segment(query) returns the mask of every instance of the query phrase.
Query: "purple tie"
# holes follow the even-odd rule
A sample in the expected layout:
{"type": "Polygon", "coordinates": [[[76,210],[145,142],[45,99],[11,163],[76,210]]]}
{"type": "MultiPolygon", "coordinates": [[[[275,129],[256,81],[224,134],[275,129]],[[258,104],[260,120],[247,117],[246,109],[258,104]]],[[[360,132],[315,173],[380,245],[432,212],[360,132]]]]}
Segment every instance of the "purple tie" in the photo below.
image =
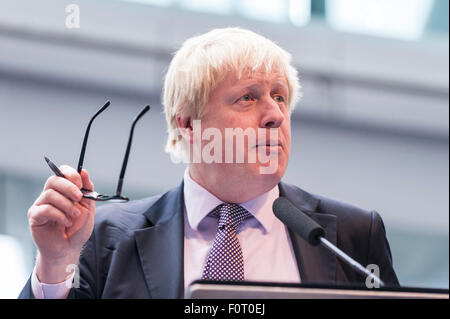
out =
{"type": "Polygon", "coordinates": [[[240,281],[244,280],[244,266],[242,250],[236,235],[236,229],[242,221],[251,215],[246,209],[236,204],[220,204],[208,215],[213,216],[219,216],[219,222],[216,237],[203,270],[202,279],[217,280],[229,280],[240,281]]]}

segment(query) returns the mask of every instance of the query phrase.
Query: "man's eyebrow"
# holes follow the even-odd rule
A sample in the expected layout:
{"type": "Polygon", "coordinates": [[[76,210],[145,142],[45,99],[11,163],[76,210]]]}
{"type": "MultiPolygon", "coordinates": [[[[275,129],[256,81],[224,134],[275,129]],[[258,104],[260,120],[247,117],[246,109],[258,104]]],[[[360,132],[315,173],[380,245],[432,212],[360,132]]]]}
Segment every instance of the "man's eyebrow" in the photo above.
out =
{"type": "Polygon", "coordinates": [[[259,84],[258,83],[256,80],[252,79],[248,79],[240,83],[239,82],[241,81],[237,81],[232,84],[232,87],[242,88],[245,87],[249,87],[255,85],[259,84]]]}
{"type": "Polygon", "coordinates": [[[232,88],[233,91],[235,91],[239,92],[244,90],[257,91],[255,92],[261,91],[260,87],[262,86],[258,83],[254,83],[254,82],[252,83],[246,83],[235,85],[232,88]]]}
{"type": "Polygon", "coordinates": [[[273,83],[272,88],[273,89],[281,89],[288,90],[288,86],[286,82],[282,81],[277,81],[273,83]]]}
{"type": "MultiPolygon", "coordinates": [[[[263,86],[257,81],[253,80],[249,80],[243,83],[233,85],[232,88],[238,90],[248,89],[252,90],[259,91],[261,86],[263,86]]],[[[283,90],[289,91],[288,88],[287,83],[283,81],[279,80],[274,82],[270,84],[270,91],[282,89],[283,90]]]]}

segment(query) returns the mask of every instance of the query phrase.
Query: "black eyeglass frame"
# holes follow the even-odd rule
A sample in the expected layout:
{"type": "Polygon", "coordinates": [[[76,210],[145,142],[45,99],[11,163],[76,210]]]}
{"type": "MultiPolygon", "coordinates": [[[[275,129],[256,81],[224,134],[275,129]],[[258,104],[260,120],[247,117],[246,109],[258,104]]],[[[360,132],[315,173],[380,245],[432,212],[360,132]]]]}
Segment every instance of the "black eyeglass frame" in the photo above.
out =
{"type": "MultiPolygon", "coordinates": [[[[129,198],[121,195],[124,177],[127,165],[133,137],[134,131],[135,126],[138,121],[146,112],[150,110],[150,106],[146,105],[140,112],[136,117],[133,122],[131,127],[126,150],[122,164],[115,195],[107,195],[99,193],[89,189],[83,188],[81,190],[84,198],[90,199],[96,201],[113,201],[124,202],[129,201],[129,198]]],[[[95,114],[90,120],[85,133],[82,148],[81,150],[77,168],[78,173],[80,173],[83,167],[85,152],[87,147],[87,143],[90,130],[92,123],[96,117],[109,107],[111,101],[107,101],[100,110],[95,113],[95,114]]]]}

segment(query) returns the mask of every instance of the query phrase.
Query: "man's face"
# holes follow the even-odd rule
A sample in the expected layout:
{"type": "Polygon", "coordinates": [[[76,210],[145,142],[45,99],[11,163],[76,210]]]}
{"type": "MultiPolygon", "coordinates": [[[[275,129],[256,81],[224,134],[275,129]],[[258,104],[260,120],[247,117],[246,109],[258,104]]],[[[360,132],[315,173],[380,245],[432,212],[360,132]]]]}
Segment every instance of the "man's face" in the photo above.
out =
{"type": "Polygon", "coordinates": [[[205,140],[203,135],[201,143],[203,151],[209,143],[211,153],[223,158],[220,162],[207,163],[203,162],[199,164],[203,173],[216,181],[240,182],[246,184],[250,187],[266,191],[272,188],[280,181],[287,167],[290,151],[291,135],[290,130],[289,91],[285,77],[277,73],[266,73],[254,72],[243,75],[239,80],[233,73],[229,73],[221,83],[213,90],[205,107],[205,114],[201,120],[201,128],[202,134],[212,129],[221,133],[221,154],[217,153],[217,149],[211,148],[212,136],[205,140]],[[255,134],[244,135],[244,145],[239,145],[236,137],[230,140],[226,138],[231,129],[241,128],[243,132],[255,134]],[[244,161],[239,162],[235,153],[243,155],[244,161]],[[229,149],[233,149],[233,155],[229,156],[229,149]],[[256,161],[252,160],[256,157],[256,161]]]}

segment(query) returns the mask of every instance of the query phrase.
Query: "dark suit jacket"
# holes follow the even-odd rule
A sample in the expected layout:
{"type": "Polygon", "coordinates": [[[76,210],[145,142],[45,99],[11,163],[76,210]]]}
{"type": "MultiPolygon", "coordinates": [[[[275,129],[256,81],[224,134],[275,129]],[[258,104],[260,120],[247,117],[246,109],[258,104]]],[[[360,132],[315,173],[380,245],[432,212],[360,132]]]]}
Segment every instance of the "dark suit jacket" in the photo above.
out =
{"type": "MultiPolygon", "coordinates": [[[[183,182],[181,185],[162,195],[122,204],[103,205],[97,209],[95,227],[90,239],[86,243],[79,261],[80,277],[80,288],[72,288],[68,298],[184,298],[184,209],[183,182]]],[[[377,212],[364,210],[332,200],[310,194],[294,186],[281,182],[279,185],[280,195],[285,197],[301,210],[307,213],[325,228],[327,239],[363,265],[376,264],[380,267],[380,278],[386,283],[398,286],[398,281],[393,268],[390,249],[382,220],[377,212]]],[[[295,233],[289,231],[302,282],[307,283],[364,283],[365,279],[323,247],[310,245],[295,233]]],[[[33,298],[30,279],[18,298],[33,298]]]]}

